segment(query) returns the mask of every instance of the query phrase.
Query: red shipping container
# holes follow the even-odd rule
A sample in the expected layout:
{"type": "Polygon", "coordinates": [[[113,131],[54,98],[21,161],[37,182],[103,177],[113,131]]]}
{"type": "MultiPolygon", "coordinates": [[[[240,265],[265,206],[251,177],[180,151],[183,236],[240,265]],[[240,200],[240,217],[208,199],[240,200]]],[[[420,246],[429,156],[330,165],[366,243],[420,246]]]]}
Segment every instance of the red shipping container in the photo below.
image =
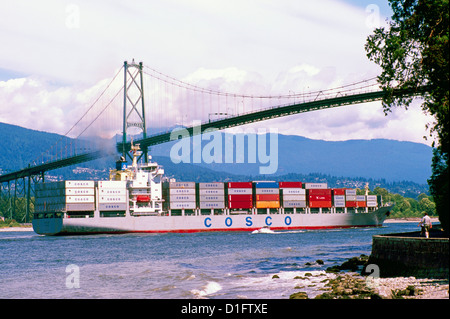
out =
{"type": "Polygon", "coordinates": [[[330,195],[331,197],[331,189],[308,189],[308,195],[330,195]]]}
{"type": "Polygon", "coordinates": [[[275,194],[256,194],[256,200],[259,201],[279,201],[280,197],[279,195],[275,194]]]}
{"type": "Polygon", "coordinates": [[[235,195],[228,195],[228,201],[240,201],[251,202],[253,199],[253,195],[249,194],[239,194],[235,195]]]}
{"type": "Polygon", "coordinates": [[[230,182],[226,184],[228,184],[228,188],[252,188],[252,182],[230,182]]]}
{"type": "Polygon", "coordinates": [[[355,201],[346,201],[345,206],[348,207],[355,207],[357,206],[357,202],[355,201]]]}
{"type": "Polygon", "coordinates": [[[331,201],[310,201],[309,203],[309,207],[312,208],[324,208],[331,207],[332,205],[331,201]]]}
{"type": "Polygon", "coordinates": [[[366,207],[367,206],[365,201],[357,201],[357,206],[360,207],[366,207]]]}
{"type": "Polygon", "coordinates": [[[279,182],[279,188],[302,188],[302,182],[279,182]]]}
{"type": "Polygon", "coordinates": [[[253,203],[251,202],[245,201],[233,201],[228,203],[228,208],[231,209],[250,209],[253,207],[253,203]]]}
{"type": "Polygon", "coordinates": [[[331,195],[310,195],[309,198],[310,201],[331,201],[332,197],[331,195]]]}
{"type": "Polygon", "coordinates": [[[345,189],[333,189],[334,196],[335,195],[345,195],[345,189]]]}

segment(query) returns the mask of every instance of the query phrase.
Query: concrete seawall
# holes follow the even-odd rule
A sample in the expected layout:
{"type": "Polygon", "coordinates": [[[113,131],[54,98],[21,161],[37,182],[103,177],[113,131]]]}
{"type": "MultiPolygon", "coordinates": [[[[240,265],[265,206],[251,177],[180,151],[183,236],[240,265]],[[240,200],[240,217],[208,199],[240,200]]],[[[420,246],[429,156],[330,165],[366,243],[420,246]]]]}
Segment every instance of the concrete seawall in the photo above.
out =
{"type": "Polygon", "coordinates": [[[419,278],[449,278],[449,238],[432,236],[431,238],[427,239],[423,237],[419,237],[419,232],[410,233],[390,234],[373,236],[372,251],[367,264],[376,264],[379,268],[381,277],[412,276],[419,278]]]}

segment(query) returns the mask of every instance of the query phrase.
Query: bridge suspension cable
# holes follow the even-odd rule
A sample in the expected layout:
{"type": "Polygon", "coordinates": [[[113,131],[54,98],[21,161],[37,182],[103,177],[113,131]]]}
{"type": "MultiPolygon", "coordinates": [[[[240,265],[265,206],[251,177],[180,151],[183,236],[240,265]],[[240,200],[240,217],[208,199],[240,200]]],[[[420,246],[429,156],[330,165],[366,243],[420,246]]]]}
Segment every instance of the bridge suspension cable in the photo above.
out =
{"type": "Polygon", "coordinates": [[[116,92],[111,100],[102,108],[98,114],[93,115],[93,119],[89,121],[87,125],[77,134],[72,139],[68,135],[81,124],[80,123],[88,117],[88,115],[98,104],[101,99],[110,88],[123,69],[123,65],[97,97],[82,115],[66,132],[58,141],[43,152],[34,160],[31,162],[35,165],[47,162],[45,161],[46,157],[52,160],[60,158],[74,156],[84,152],[90,148],[88,144],[78,141],[78,140],[93,124],[105,111],[110,106],[114,100],[123,90],[123,86],[116,92]]]}

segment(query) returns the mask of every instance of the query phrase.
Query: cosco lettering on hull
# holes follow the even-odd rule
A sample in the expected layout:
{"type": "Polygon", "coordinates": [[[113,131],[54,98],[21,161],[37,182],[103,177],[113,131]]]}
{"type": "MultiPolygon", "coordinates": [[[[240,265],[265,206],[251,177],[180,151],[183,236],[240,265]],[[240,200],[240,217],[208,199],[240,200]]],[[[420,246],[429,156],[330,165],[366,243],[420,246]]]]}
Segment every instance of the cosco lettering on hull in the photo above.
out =
{"type": "MultiPolygon", "coordinates": [[[[213,221],[210,217],[206,217],[204,220],[204,225],[207,229],[213,226],[220,227],[231,227],[233,224],[233,220],[230,216],[225,219],[223,224],[215,225],[213,225],[213,221]]],[[[249,216],[245,218],[245,225],[246,227],[250,227],[254,226],[254,222],[251,216],[249,216]]],[[[273,222],[272,218],[271,216],[267,216],[264,220],[265,226],[272,226],[273,222]]],[[[283,221],[286,226],[290,226],[292,222],[292,218],[290,216],[286,216],[283,221]]]]}

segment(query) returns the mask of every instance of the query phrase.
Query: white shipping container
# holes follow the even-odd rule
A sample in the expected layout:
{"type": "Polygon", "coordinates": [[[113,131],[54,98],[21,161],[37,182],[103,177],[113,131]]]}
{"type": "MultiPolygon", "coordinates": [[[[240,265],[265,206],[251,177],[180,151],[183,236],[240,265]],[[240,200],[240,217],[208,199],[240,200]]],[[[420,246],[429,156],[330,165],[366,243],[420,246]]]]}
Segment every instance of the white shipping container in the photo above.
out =
{"type": "Polygon", "coordinates": [[[377,199],[377,195],[367,195],[367,199],[368,203],[370,201],[375,201],[376,203],[377,199]]]}
{"type": "Polygon", "coordinates": [[[279,188],[281,189],[283,194],[286,195],[292,195],[296,194],[301,195],[306,195],[306,189],[300,188],[279,188]]]}
{"type": "MultiPolygon", "coordinates": [[[[100,189],[99,190],[99,194],[100,196],[111,195],[115,195],[126,196],[126,190],[125,188],[121,189],[111,188],[102,188],[100,189]]],[[[145,193],[149,192],[147,191],[149,190],[145,189],[145,193]]],[[[133,192],[134,194],[136,190],[133,190],[133,192]]]]}
{"type": "Polygon", "coordinates": [[[340,207],[338,208],[346,207],[345,202],[346,201],[340,200],[336,201],[334,203],[335,208],[336,207],[340,207]]]}
{"type": "Polygon", "coordinates": [[[305,208],[306,206],[306,201],[283,201],[282,204],[283,207],[286,208],[292,208],[296,207],[301,208],[305,208]]]}
{"type": "Polygon", "coordinates": [[[202,195],[224,195],[225,193],[224,189],[199,189],[199,194],[202,195]]]}
{"type": "Polygon", "coordinates": [[[94,203],[94,196],[66,196],[66,203],[94,203]]]}
{"type": "Polygon", "coordinates": [[[99,203],[126,203],[127,201],[127,200],[126,196],[116,195],[108,195],[104,196],[99,196],[99,203]]]}
{"type": "Polygon", "coordinates": [[[126,181],[98,181],[98,187],[104,189],[111,189],[109,188],[116,189],[125,189],[126,187],[126,181]]]}
{"type": "Polygon", "coordinates": [[[345,191],[345,195],[352,195],[356,196],[356,189],[346,189],[345,191]]]}
{"type": "Polygon", "coordinates": [[[346,201],[356,201],[356,195],[346,195],[346,201]]]}
{"type": "Polygon", "coordinates": [[[377,201],[367,201],[367,207],[377,207],[378,205],[377,201]]]}
{"type": "Polygon", "coordinates": [[[169,188],[195,188],[195,182],[170,182],[169,184],[169,188]]]}
{"type": "Polygon", "coordinates": [[[99,211],[125,211],[127,208],[127,204],[125,203],[99,203],[98,207],[99,211]]]}
{"type": "Polygon", "coordinates": [[[283,200],[286,201],[306,201],[306,195],[283,195],[283,200]]]}
{"type": "Polygon", "coordinates": [[[364,195],[357,195],[356,197],[356,201],[366,201],[366,196],[364,195]]]}
{"type": "Polygon", "coordinates": [[[95,182],[94,181],[84,180],[66,180],[68,181],[64,181],[64,187],[67,188],[94,188],[95,184],[94,186],[95,182]]]}
{"type": "Polygon", "coordinates": [[[327,183],[305,183],[303,184],[305,189],[327,189],[327,183]]]}
{"type": "Polygon", "coordinates": [[[68,196],[50,197],[36,198],[35,203],[37,205],[41,204],[45,205],[50,204],[56,204],[77,203],[94,203],[95,197],[96,196],[91,195],[87,195],[85,196],[68,196]]]}
{"type": "Polygon", "coordinates": [[[66,188],[65,190],[65,194],[68,195],[94,195],[94,188],[66,188]]]}
{"type": "Polygon", "coordinates": [[[194,202],[169,202],[169,205],[170,209],[196,209],[196,203],[194,202]]]}
{"type": "Polygon", "coordinates": [[[199,198],[200,202],[217,201],[222,201],[224,200],[224,196],[222,195],[200,195],[199,198]]]}
{"type": "Polygon", "coordinates": [[[170,199],[171,203],[173,200],[173,202],[194,201],[196,200],[196,196],[194,195],[187,195],[180,194],[176,195],[171,195],[169,199],[170,199]]]}
{"type": "Polygon", "coordinates": [[[58,189],[53,189],[41,190],[35,191],[36,197],[36,198],[55,197],[59,197],[67,195],[94,195],[94,188],[60,188],[58,189]]]}
{"type": "Polygon", "coordinates": [[[213,182],[211,183],[199,183],[199,189],[207,189],[205,188],[212,189],[224,189],[224,183],[218,182],[213,182]]]}
{"type": "Polygon", "coordinates": [[[228,188],[228,195],[237,195],[239,194],[252,195],[252,188],[228,188]]]}
{"type": "Polygon", "coordinates": [[[259,195],[262,194],[279,194],[279,188],[255,188],[255,194],[259,195]]]}
{"type": "Polygon", "coordinates": [[[213,202],[200,202],[200,209],[224,209],[225,207],[225,202],[223,201],[215,201],[213,202]]]}
{"type": "Polygon", "coordinates": [[[333,195],[334,201],[345,201],[345,195],[334,195],[334,197],[333,195]]]}
{"type": "Polygon", "coordinates": [[[170,192],[169,190],[170,196],[177,194],[184,194],[195,195],[196,193],[196,192],[195,188],[170,188],[170,192]]]}

